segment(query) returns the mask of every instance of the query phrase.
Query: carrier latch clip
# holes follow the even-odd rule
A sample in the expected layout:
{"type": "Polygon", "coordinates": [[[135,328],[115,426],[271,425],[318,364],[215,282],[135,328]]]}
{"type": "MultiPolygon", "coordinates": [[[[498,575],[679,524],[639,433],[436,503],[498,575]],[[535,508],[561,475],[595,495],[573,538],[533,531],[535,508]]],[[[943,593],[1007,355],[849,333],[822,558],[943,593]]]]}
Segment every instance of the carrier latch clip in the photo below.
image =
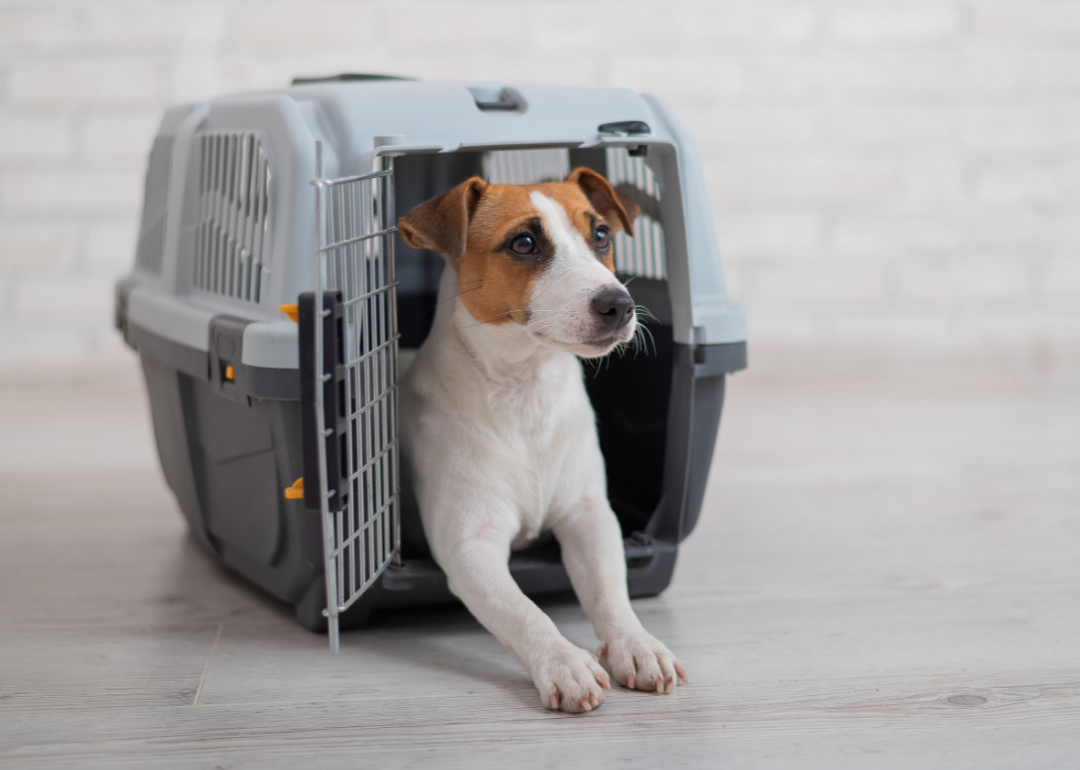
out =
{"type": "Polygon", "coordinates": [[[286,488],[284,491],[284,495],[286,499],[303,499],[305,495],[304,492],[304,480],[302,476],[290,487],[286,488]]]}
{"type": "Polygon", "coordinates": [[[299,311],[298,304],[292,303],[294,304],[283,304],[279,306],[279,311],[287,315],[293,323],[299,323],[299,311]]]}

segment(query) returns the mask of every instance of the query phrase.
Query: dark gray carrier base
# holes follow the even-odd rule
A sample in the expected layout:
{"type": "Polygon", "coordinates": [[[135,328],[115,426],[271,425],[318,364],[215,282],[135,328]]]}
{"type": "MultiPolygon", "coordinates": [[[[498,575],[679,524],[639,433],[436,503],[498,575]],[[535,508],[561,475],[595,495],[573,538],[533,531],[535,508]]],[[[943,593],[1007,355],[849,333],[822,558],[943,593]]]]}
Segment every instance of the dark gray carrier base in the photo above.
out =
{"type": "MultiPolygon", "coordinates": [[[[285,499],[283,490],[304,475],[298,371],[246,367],[241,363],[244,320],[220,315],[211,323],[209,353],[182,346],[126,322],[123,302],[118,302],[118,323],[127,342],[139,352],[148,391],[157,446],[164,473],[195,538],[217,558],[277,598],[294,605],[301,624],[314,631],[325,630],[322,537],[319,514],[307,510],[303,499],[285,499]],[[234,380],[225,379],[226,366],[233,366],[234,380]]],[[[650,355],[629,353],[597,367],[586,366],[587,385],[597,413],[601,445],[607,462],[610,499],[624,529],[630,593],[636,597],[660,594],[671,582],[679,542],[690,533],[698,519],[723,403],[725,374],[745,368],[745,344],[694,346],[674,344],[667,325],[651,324],[656,347],[650,355]]],[[[345,627],[362,624],[374,609],[455,601],[444,575],[426,553],[421,533],[403,531],[403,565],[389,567],[376,584],[340,618],[345,627]]],[[[512,555],[509,564],[515,580],[529,596],[571,589],[554,540],[512,555]]],[[[403,530],[417,518],[404,510],[403,530]]]]}
{"type": "MultiPolygon", "coordinates": [[[[339,618],[341,628],[352,628],[362,625],[374,610],[380,608],[452,603],[458,600],[449,590],[445,574],[430,558],[406,558],[402,566],[389,566],[379,581],[339,618]]],[[[558,550],[542,546],[511,555],[510,564],[511,574],[525,594],[533,596],[571,591],[572,587],[566,571],[558,559],[558,550]]],[[[669,544],[653,544],[648,547],[627,543],[628,581],[631,596],[637,598],[659,594],[669,586],[675,566],[677,546],[669,544]]],[[[322,613],[326,603],[325,586],[319,579],[296,606],[298,621],[310,630],[324,632],[328,623],[322,613]]]]}

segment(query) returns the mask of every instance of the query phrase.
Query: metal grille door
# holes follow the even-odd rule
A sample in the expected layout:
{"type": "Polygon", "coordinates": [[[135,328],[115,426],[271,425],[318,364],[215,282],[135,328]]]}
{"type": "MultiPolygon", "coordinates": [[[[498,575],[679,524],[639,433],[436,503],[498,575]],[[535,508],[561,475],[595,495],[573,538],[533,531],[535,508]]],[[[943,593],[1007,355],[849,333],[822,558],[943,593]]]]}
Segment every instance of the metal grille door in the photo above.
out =
{"type": "Polygon", "coordinates": [[[392,159],[385,159],[383,171],[339,179],[321,179],[321,160],[317,159],[316,214],[318,233],[318,297],[323,298],[318,321],[313,324],[316,376],[314,417],[318,451],[319,493],[324,540],[328,624],[332,653],[339,652],[338,618],[372,585],[391,562],[400,560],[398,401],[398,344],[394,247],[395,220],[392,159]]]}

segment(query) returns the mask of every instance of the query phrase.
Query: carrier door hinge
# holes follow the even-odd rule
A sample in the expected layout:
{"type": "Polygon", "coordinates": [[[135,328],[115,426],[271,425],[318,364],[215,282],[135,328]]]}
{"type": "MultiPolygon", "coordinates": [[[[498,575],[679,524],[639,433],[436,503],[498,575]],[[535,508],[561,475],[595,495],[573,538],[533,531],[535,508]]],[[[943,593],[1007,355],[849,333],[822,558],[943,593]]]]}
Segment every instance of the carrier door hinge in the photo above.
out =
{"type": "Polygon", "coordinates": [[[298,305],[301,400],[301,425],[304,477],[302,486],[306,509],[320,512],[321,506],[318,442],[323,442],[327,474],[328,495],[331,510],[341,510],[347,482],[342,473],[342,432],[346,425],[342,400],[344,371],[343,362],[343,328],[342,295],[340,291],[328,291],[323,294],[322,310],[316,311],[316,292],[306,292],[300,295],[298,305]],[[319,435],[316,416],[317,402],[317,388],[321,390],[325,434],[319,435]],[[322,323],[323,360],[316,363],[315,324],[322,323]]]}

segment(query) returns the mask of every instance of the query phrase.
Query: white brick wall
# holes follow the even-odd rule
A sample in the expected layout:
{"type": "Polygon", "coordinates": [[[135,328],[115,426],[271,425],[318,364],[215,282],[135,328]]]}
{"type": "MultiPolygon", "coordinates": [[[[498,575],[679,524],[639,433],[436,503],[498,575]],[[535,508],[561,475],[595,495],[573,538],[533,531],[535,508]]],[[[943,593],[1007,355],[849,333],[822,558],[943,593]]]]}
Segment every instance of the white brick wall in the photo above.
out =
{"type": "Polygon", "coordinates": [[[162,109],[173,103],[286,83],[293,75],[354,71],[399,73],[429,79],[472,79],[624,86],[661,95],[679,112],[700,148],[731,292],[750,309],[751,331],[757,340],[941,343],[966,334],[973,323],[997,329],[1026,316],[1080,329],[1080,3],[1076,0],[602,0],[595,2],[465,0],[222,0],[178,3],[171,0],[0,0],[0,361],[93,355],[118,344],[110,324],[111,282],[131,265],[146,155],[162,109]]]}

